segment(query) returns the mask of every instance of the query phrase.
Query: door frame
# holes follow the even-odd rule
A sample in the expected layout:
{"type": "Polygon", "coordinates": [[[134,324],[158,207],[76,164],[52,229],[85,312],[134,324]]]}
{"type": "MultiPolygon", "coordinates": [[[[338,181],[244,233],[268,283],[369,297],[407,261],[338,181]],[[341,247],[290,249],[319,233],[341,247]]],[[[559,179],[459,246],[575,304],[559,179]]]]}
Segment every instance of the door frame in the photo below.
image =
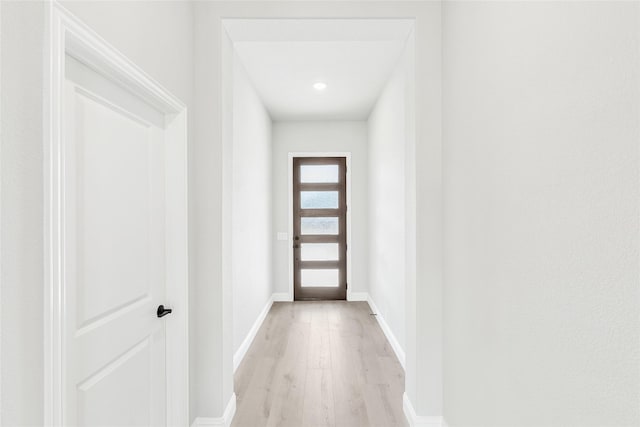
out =
{"type": "Polygon", "coordinates": [[[293,228],[293,159],[299,157],[346,157],[346,205],[347,203],[346,219],[347,225],[346,230],[347,234],[346,238],[347,250],[346,274],[347,278],[347,301],[351,301],[352,278],[351,257],[351,188],[351,152],[288,152],[288,190],[288,270],[289,274],[288,287],[288,301],[294,301],[294,266],[293,237],[294,233],[293,228]]]}
{"type": "Polygon", "coordinates": [[[44,158],[43,162],[44,218],[44,305],[43,310],[44,332],[44,426],[63,426],[64,395],[63,390],[65,358],[64,343],[65,308],[64,303],[64,261],[65,247],[63,225],[65,219],[64,204],[62,145],[65,69],[66,55],[72,56],[106,78],[115,82],[164,113],[167,156],[178,160],[167,164],[166,191],[184,201],[168,208],[165,216],[180,225],[167,234],[167,256],[175,261],[175,268],[167,269],[166,299],[175,309],[170,322],[166,322],[167,426],[189,426],[188,246],[187,222],[188,218],[187,191],[187,107],[131,61],[58,3],[54,1],[46,4],[46,31],[44,71],[44,158]]]}

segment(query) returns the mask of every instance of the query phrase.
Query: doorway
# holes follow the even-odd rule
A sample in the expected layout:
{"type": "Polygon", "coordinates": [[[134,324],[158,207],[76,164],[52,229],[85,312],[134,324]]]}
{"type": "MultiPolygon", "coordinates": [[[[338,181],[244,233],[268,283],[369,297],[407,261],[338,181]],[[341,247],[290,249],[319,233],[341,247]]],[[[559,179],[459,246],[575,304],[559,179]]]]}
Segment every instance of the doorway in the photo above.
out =
{"type": "MultiPolygon", "coordinates": [[[[420,26],[412,19],[374,19],[378,16],[359,19],[305,19],[287,15],[287,19],[275,18],[270,11],[259,18],[223,19],[223,86],[242,80],[235,77],[245,74],[255,93],[253,99],[271,114],[273,129],[264,139],[272,141],[272,233],[274,241],[268,254],[273,260],[272,301],[294,301],[295,247],[294,217],[293,162],[294,157],[338,157],[346,152],[353,152],[353,170],[348,164],[347,171],[353,174],[353,202],[348,203],[347,215],[356,215],[347,224],[354,228],[353,233],[348,232],[347,253],[353,255],[353,262],[347,261],[348,288],[347,299],[368,301],[403,366],[405,360],[404,349],[408,350],[407,371],[415,371],[415,364],[416,336],[422,327],[416,320],[416,308],[425,296],[422,288],[416,293],[416,268],[426,268],[425,262],[417,267],[415,260],[430,244],[420,237],[426,230],[416,230],[416,213],[424,210],[422,200],[415,201],[426,183],[416,181],[416,159],[431,153],[435,163],[441,156],[431,148],[439,142],[438,128],[428,121],[415,125],[416,109],[422,116],[428,109],[438,113],[439,106],[423,97],[432,82],[413,78],[421,72],[439,71],[437,62],[428,62],[414,52],[430,51],[430,36],[420,35],[418,44],[414,39],[414,27],[427,31],[432,15],[419,13],[420,26]],[[357,164],[362,158],[358,149],[338,140],[334,127],[337,121],[359,121],[365,124],[365,165],[357,164]],[[403,197],[388,209],[384,193],[370,185],[372,177],[378,177],[388,186],[387,171],[397,178],[391,191],[403,197]],[[355,106],[355,89],[362,93],[374,70],[381,70],[388,66],[374,95],[355,106]],[[372,266],[383,266],[388,271],[402,272],[404,278],[383,278],[371,273],[372,266]],[[366,63],[361,58],[370,54],[372,60],[387,58],[391,62],[378,65],[368,64],[363,72],[355,71],[366,63]],[[393,157],[393,169],[370,167],[372,150],[376,156],[372,159],[384,164],[385,159],[393,157]],[[405,242],[392,246],[387,244],[387,236],[395,237],[407,235],[405,242]],[[373,107],[381,98],[383,88],[386,95],[372,120],[373,107]],[[369,226],[372,219],[392,226],[369,226]],[[365,189],[357,188],[364,182],[355,176],[364,172],[365,189]],[[389,268],[387,253],[393,254],[393,267],[389,268]],[[388,25],[395,27],[385,34],[380,29],[388,25]],[[370,236],[376,236],[376,247],[369,244],[370,236]],[[378,286],[371,286],[371,277],[378,278],[378,286]],[[415,141],[427,137],[428,141],[418,146],[415,141]],[[330,59],[342,51],[340,61],[330,59]],[[349,70],[345,71],[353,58],[358,58],[349,70]],[[363,239],[359,229],[363,223],[365,231],[363,239]],[[357,106],[372,106],[360,111],[357,106]],[[288,207],[283,200],[288,192],[288,207]],[[340,65],[326,68],[324,64],[340,65]],[[287,152],[289,165],[285,167],[287,152]]],[[[233,153],[244,129],[257,129],[249,121],[238,121],[239,114],[223,114],[223,153],[233,153]]],[[[226,112],[236,107],[237,89],[225,94],[226,112]]],[[[244,293],[238,293],[236,312],[245,317],[247,298],[244,293]]],[[[415,395],[415,374],[407,381],[407,392],[415,395]]],[[[233,195],[233,179],[223,183],[223,190],[233,195]]],[[[224,213],[232,224],[232,203],[224,213]]],[[[421,167],[419,172],[437,175],[436,167],[425,172],[421,167]]],[[[238,108],[241,116],[252,109],[238,108]]],[[[437,200],[428,208],[438,210],[437,200]]],[[[228,236],[229,247],[236,240],[228,236]]],[[[238,333],[240,343],[244,336],[238,333]]],[[[234,264],[228,259],[225,265],[234,264]]]]}
{"type": "Polygon", "coordinates": [[[46,279],[45,320],[49,326],[45,330],[45,425],[127,426],[188,424],[188,346],[187,135],[186,107],[175,97],[152,81],[133,64],[55,3],[52,7],[51,34],[60,35],[52,40],[50,77],[52,84],[47,99],[50,110],[47,138],[45,185],[49,192],[45,198],[46,279]]]}
{"type": "Polygon", "coordinates": [[[347,240],[346,157],[298,157],[293,159],[293,230],[294,300],[345,300],[347,292],[347,240]]]}

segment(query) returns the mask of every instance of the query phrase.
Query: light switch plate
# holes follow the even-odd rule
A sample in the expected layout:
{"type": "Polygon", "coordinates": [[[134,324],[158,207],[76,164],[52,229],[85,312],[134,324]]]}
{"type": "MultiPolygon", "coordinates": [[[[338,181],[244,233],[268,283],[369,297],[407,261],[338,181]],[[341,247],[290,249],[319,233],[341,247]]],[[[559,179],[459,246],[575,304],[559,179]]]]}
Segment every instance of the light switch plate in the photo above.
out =
{"type": "Polygon", "coordinates": [[[288,239],[288,233],[286,232],[277,232],[277,240],[282,241],[287,241],[288,239]]]}

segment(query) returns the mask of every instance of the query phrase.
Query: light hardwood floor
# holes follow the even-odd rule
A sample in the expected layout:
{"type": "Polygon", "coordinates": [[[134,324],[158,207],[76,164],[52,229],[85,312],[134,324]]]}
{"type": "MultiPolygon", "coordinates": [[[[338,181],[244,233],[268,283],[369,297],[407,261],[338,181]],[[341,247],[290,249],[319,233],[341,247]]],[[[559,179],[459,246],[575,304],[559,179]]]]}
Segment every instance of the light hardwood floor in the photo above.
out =
{"type": "Polygon", "coordinates": [[[368,426],[403,427],[407,426],[402,409],[402,396],[404,389],[404,372],[393,351],[366,302],[320,301],[316,302],[274,303],[257,336],[235,375],[235,390],[237,397],[237,408],[232,427],[317,427],[324,426],[347,427],[368,426]]]}

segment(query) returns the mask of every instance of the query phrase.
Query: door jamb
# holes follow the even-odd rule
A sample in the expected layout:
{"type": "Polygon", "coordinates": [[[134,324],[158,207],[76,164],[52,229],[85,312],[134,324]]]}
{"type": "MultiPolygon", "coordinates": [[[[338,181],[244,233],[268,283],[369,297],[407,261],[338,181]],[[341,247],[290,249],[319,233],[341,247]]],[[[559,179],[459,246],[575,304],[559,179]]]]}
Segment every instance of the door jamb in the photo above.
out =
{"type": "Polygon", "coordinates": [[[351,301],[352,280],[351,251],[352,246],[351,239],[351,152],[288,152],[288,159],[288,224],[288,301],[294,301],[294,274],[293,251],[293,158],[298,157],[346,157],[346,191],[347,209],[346,213],[347,231],[346,241],[347,243],[347,301],[351,301]]]}
{"type": "Polygon", "coordinates": [[[44,426],[63,426],[64,366],[64,249],[65,245],[62,225],[64,220],[63,201],[63,165],[61,160],[62,144],[65,61],[66,55],[72,56],[107,78],[117,83],[152,105],[165,115],[165,133],[167,140],[167,155],[179,160],[174,167],[168,168],[166,178],[167,190],[184,196],[184,201],[169,209],[166,215],[185,227],[177,227],[168,234],[167,256],[175,260],[178,266],[167,270],[166,300],[175,308],[171,321],[166,321],[167,411],[167,425],[180,426],[189,424],[188,258],[187,209],[187,107],[137,66],[57,2],[53,1],[46,4],[46,31],[44,73],[44,159],[43,163],[44,215],[44,305],[43,309],[44,331],[44,426]]]}

